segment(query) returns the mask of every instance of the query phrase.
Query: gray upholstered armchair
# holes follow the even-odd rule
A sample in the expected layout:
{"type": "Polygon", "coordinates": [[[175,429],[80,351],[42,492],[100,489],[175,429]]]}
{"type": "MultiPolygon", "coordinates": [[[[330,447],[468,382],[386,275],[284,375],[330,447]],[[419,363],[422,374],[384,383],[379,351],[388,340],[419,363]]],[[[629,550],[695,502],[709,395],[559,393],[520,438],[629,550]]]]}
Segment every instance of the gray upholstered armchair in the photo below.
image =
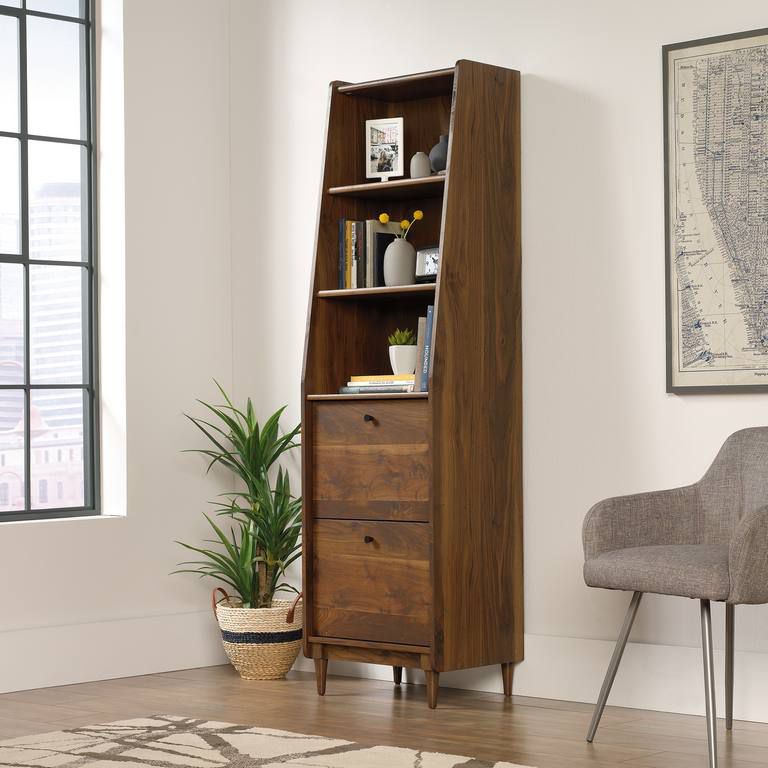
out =
{"type": "Polygon", "coordinates": [[[588,586],[634,592],[597,704],[587,740],[593,740],[643,593],[647,592],[700,599],[710,767],[717,768],[716,724],[710,601],[725,601],[726,605],[726,729],[732,728],[734,642],[734,605],[768,603],[768,427],[741,430],[728,438],[709,470],[699,482],[682,488],[609,499],[594,505],[584,521],[583,535],[585,555],[584,576],[588,586]]]}

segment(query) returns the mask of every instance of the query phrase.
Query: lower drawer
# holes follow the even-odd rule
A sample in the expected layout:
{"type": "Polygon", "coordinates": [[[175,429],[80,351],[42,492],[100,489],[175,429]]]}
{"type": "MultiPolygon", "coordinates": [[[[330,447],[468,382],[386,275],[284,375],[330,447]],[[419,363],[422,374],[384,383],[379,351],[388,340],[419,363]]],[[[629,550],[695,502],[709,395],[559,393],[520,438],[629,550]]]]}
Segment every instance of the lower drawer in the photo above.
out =
{"type": "Polygon", "coordinates": [[[428,524],[401,522],[376,522],[323,519],[314,521],[313,560],[313,627],[315,635],[320,636],[417,645],[430,645],[431,604],[430,567],[431,531],[428,524]]]}

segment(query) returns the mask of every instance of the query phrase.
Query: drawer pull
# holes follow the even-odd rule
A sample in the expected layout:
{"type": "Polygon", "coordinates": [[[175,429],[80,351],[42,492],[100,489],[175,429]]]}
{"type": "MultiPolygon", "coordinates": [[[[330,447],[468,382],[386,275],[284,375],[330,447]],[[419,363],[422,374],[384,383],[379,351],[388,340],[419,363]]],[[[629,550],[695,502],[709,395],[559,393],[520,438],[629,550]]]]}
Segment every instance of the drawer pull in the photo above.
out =
{"type": "Polygon", "coordinates": [[[363,539],[364,543],[369,544],[374,542],[374,538],[370,535],[366,535],[363,539]]]}
{"type": "Polygon", "coordinates": [[[364,414],[363,419],[366,422],[371,422],[375,424],[376,420],[372,415],[368,414],[364,414]]]}

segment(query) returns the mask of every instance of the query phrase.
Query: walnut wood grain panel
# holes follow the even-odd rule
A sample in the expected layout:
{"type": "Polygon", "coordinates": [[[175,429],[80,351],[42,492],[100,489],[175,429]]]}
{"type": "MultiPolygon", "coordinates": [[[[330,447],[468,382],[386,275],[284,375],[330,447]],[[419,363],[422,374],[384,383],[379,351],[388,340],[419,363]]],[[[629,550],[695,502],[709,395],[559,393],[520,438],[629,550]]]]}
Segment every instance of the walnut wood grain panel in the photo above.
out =
{"type": "Polygon", "coordinates": [[[429,501],[380,501],[362,500],[350,501],[314,499],[312,504],[315,518],[398,521],[427,522],[431,519],[431,505],[429,501]]]}
{"type": "Polygon", "coordinates": [[[380,650],[369,648],[362,648],[338,646],[324,646],[324,651],[329,659],[369,663],[375,663],[393,666],[397,665],[408,668],[429,668],[429,656],[410,653],[403,653],[395,651],[380,650]]]}
{"type": "Polygon", "coordinates": [[[314,554],[313,567],[314,589],[313,623],[315,635],[427,646],[431,638],[430,527],[419,523],[316,520],[314,526],[314,554]]]}
{"type": "Polygon", "coordinates": [[[426,444],[428,440],[428,410],[426,401],[415,400],[403,402],[393,402],[381,401],[317,404],[314,408],[315,424],[314,428],[315,444],[320,445],[333,445],[426,444]]]}
{"type": "Polygon", "coordinates": [[[429,497],[430,459],[428,445],[382,445],[376,446],[354,445],[315,445],[313,456],[314,473],[313,484],[313,499],[331,501],[335,500],[364,502],[373,501],[427,501],[429,497]]]}
{"type": "Polygon", "coordinates": [[[521,260],[519,72],[462,60],[457,65],[444,212],[429,404],[432,410],[433,458],[435,619],[437,642],[436,669],[441,670],[517,661],[523,656],[521,260]]]}

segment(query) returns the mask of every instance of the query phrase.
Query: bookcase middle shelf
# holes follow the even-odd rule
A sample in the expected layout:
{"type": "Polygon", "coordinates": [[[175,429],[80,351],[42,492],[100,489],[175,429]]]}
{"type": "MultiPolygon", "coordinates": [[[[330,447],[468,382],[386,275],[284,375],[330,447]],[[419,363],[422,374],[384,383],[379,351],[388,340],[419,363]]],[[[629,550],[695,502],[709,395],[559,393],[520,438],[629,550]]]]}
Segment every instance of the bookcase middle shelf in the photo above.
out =
{"type": "Polygon", "coordinates": [[[317,297],[327,299],[354,299],[367,297],[394,298],[415,294],[434,294],[436,287],[435,283],[426,283],[400,286],[385,286],[369,288],[354,288],[321,290],[317,291],[317,297]]]}

